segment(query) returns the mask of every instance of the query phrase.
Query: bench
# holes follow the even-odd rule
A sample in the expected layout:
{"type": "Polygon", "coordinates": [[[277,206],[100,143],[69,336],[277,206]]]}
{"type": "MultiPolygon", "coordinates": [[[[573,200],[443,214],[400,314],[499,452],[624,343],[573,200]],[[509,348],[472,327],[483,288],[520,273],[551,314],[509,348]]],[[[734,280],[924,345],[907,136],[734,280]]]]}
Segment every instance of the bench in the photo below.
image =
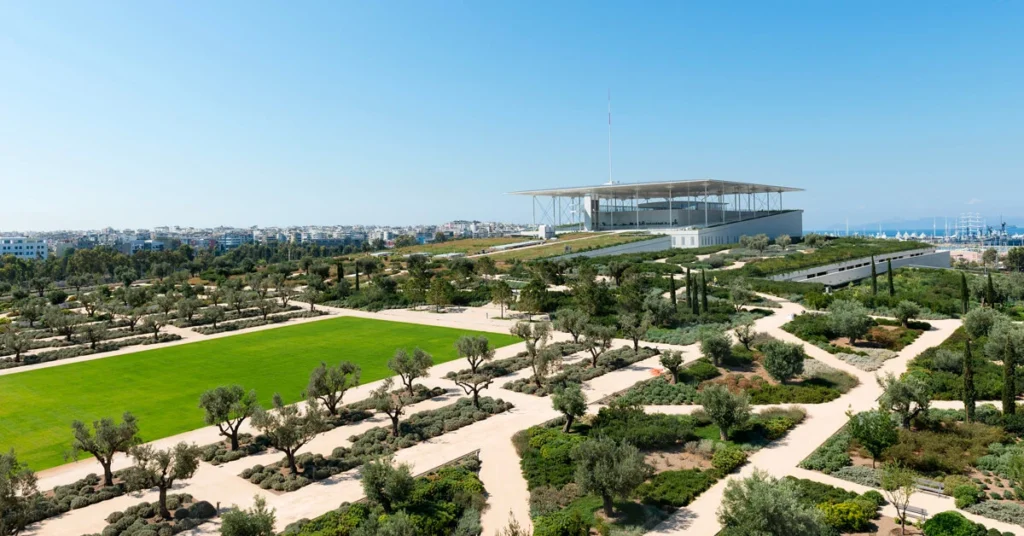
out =
{"type": "Polygon", "coordinates": [[[915,482],[915,486],[920,490],[942,496],[944,493],[944,484],[936,481],[924,479],[917,479],[915,482]]]}
{"type": "Polygon", "coordinates": [[[907,506],[904,514],[908,517],[914,517],[918,518],[923,521],[927,519],[928,515],[927,510],[919,507],[907,506]]]}

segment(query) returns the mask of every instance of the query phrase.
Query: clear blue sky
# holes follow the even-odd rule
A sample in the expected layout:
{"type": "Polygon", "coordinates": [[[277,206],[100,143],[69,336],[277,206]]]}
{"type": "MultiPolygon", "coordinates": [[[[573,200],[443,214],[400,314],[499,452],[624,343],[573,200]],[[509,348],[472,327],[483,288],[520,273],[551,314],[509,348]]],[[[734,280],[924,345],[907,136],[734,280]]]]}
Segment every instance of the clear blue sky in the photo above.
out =
{"type": "Polygon", "coordinates": [[[605,90],[611,89],[614,109],[614,179],[626,182],[710,177],[804,187],[786,203],[805,207],[805,226],[976,211],[1024,217],[1024,4],[1020,2],[533,2],[19,2],[0,0],[0,230],[174,225],[271,225],[353,223],[426,223],[460,219],[530,221],[530,200],[502,195],[510,190],[600,183],[607,179],[605,90]]]}

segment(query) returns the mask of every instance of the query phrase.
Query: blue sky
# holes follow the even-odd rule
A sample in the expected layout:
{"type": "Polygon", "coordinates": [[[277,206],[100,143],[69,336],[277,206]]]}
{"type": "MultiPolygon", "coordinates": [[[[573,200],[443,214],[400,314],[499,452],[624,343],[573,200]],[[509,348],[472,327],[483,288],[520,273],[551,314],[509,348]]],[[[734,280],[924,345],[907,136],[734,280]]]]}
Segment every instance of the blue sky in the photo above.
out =
{"type": "Polygon", "coordinates": [[[511,190],[600,183],[607,179],[606,91],[613,93],[614,179],[627,182],[708,177],[804,187],[786,203],[805,208],[805,227],[948,215],[969,210],[1024,218],[1024,3],[1016,2],[509,2],[0,2],[0,230],[117,227],[441,222],[452,219],[530,221],[530,200],[503,195],[511,190]]]}

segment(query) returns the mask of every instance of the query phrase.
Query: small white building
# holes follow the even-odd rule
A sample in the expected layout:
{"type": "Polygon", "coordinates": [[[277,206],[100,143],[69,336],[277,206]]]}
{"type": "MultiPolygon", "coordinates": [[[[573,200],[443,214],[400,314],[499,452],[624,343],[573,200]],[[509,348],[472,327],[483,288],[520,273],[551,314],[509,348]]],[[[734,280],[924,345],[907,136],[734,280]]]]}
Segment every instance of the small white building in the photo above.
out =
{"type": "Polygon", "coordinates": [[[44,240],[32,239],[25,237],[0,237],[0,256],[13,255],[18,258],[27,259],[45,259],[48,255],[48,246],[44,240]]]}

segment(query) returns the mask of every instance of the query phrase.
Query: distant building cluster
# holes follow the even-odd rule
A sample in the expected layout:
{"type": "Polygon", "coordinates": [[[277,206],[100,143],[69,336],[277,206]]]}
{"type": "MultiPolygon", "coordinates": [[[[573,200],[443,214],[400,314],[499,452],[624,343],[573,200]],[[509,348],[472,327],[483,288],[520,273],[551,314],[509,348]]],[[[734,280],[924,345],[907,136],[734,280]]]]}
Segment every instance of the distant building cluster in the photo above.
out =
{"type": "Polygon", "coordinates": [[[25,259],[44,259],[51,255],[63,256],[68,250],[107,246],[129,255],[143,250],[161,251],[173,244],[185,244],[196,248],[224,251],[236,248],[244,244],[271,244],[278,243],[311,244],[329,247],[351,246],[361,248],[368,243],[376,249],[395,247],[399,245],[426,244],[439,239],[478,238],[506,236],[527,231],[527,226],[497,222],[464,221],[460,220],[438,225],[396,226],[311,226],[234,228],[230,227],[202,228],[171,226],[162,226],[149,229],[121,229],[107,228],[99,230],[14,233],[0,233],[0,256],[11,255],[25,259]]]}

